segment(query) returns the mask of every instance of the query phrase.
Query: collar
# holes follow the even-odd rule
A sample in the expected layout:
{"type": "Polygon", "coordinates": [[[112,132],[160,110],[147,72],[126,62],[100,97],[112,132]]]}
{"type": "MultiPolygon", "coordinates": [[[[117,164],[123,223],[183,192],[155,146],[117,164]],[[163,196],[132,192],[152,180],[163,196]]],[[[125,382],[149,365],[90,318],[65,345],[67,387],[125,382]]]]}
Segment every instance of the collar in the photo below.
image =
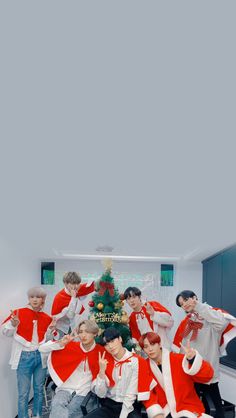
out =
{"type": "Polygon", "coordinates": [[[125,348],[125,352],[123,356],[121,357],[123,358],[118,359],[114,357],[115,362],[119,362],[118,363],[123,361],[127,359],[128,359],[128,358],[133,356],[133,354],[125,348]]]}
{"type": "Polygon", "coordinates": [[[64,287],[64,290],[67,295],[71,296],[70,293],[66,287],[64,287]]]}
{"type": "Polygon", "coordinates": [[[39,311],[35,311],[30,304],[27,304],[26,308],[33,310],[32,311],[37,313],[42,312],[42,308],[43,309],[42,307],[39,311]]]}
{"type": "Polygon", "coordinates": [[[86,353],[90,352],[91,351],[95,348],[96,344],[95,341],[89,350],[85,350],[85,349],[82,344],[83,343],[80,343],[80,347],[83,352],[86,353]]]}

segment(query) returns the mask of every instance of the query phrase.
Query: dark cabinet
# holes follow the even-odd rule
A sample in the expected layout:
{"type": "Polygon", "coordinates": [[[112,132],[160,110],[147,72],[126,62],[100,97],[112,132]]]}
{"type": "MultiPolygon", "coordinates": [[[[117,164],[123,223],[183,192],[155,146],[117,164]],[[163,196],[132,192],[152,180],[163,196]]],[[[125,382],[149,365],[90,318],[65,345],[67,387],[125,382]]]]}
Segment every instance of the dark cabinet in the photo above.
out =
{"type": "MultiPolygon", "coordinates": [[[[203,261],[203,300],[214,307],[218,307],[224,309],[236,317],[236,246],[233,246],[203,261]]],[[[221,358],[221,363],[236,369],[236,337],[227,345],[227,355],[221,358]]]]}

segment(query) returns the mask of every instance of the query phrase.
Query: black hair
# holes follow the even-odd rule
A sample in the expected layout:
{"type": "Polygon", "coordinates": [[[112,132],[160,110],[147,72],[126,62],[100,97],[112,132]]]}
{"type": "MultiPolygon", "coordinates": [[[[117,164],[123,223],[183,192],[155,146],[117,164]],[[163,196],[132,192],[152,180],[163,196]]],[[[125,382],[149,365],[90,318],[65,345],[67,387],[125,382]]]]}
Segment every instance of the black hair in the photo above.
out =
{"type": "Polygon", "coordinates": [[[141,296],[141,290],[139,288],[135,287],[129,287],[125,290],[124,295],[125,300],[132,296],[141,296]]]}
{"type": "Polygon", "coordinates": [[[104,345],[109,342],[115,339],[120,337],[121,336],[119,330],[114,327],[110,327],[106,329],[105,330],[103,336],[103,343],[104,345]]]}
{"type": "Polygon", "coordinates": [[[180,307],[181,307],[180,303],[179,302],[179,297],[181,297],[185,300],[187,300],[189,298],[193,298],[194,296],[198,297],[197,296],[193,291],[189,290],[184,290],[178,294],[176,298],[176,305],[180,307]]]}

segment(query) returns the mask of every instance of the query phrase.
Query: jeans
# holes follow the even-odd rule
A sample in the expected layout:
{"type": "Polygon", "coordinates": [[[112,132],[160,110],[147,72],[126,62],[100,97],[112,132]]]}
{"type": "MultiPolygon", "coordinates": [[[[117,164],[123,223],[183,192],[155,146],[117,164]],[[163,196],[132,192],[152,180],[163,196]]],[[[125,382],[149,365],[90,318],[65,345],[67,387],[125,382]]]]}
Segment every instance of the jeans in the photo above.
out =
{"type": "Polygon", "coordinates": [[[34,394],[33,401],[33,416],[42,416],[43,392],[43,387],[46,375],[46,368],[42,369],[41,357],[39,351],[22,351],[17,371],[18,398],[18,418],[28,418],[28,408],[29,396],[31,385],[32,375],[33,377],[33,390],[34,394]]]}
{"type": "Polygon", "coordinates": [[[58,390],[52,401],[51,408],[50,418],[82,418],[83,416],[80,406],[84,398],[84,396],[71,394],[69,391],[63,390],[58,390]]]}

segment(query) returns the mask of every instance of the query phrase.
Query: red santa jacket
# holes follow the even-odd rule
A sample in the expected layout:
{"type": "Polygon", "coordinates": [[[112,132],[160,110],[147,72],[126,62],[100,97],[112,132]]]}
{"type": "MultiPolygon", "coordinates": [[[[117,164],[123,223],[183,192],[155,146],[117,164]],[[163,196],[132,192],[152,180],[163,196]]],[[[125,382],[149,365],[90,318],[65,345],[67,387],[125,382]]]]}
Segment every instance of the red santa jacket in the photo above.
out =
{"type": "MultiPolygon", "coordinates": [[[[143,304],[141,311],[139,312],[134,312],[134,311],[130,314],[129,321],[129,326],[131,331],[132,337],[136,339],[138,341],[141,336],[141,334],[138,327],[136,317],[137,319],[137,315],[140,315],[147,318],[148,321],[152,330],[155,331],[153,322],[149,314],[147,313],[145,304],[144,306],[143,304]]],[[[164,312],[170,315],[171,317],[171,313],[163,306],[159,303],[154,301],[149,301],[151,302],[148,302],[153,308],[156,312],[164,312]]]]}
{"type": "Polygon", "coordinates": [[[167,349],[163,349],[162,356],[162,373],[159,369],[155,362],[149,359],[146,360],[153,376],[157,383],[151,394],[150,399],[144,402],[149,418],[151,418],[158,414],[164,414],[165,417],[170,413],[175,418],[184,416],[189,418],[204,417],[210,417],[204,411],[204,407],[197,394],[194,387],[194,382],[202,383],[206,383],[212,379],[214,373],[213,369],[209,363],[203,360],[199,353],[196,354],[193,364],[190,364],[183,354],[171,353],[167,349]]]}
{"type": "MultiPolygon", "coordinates": [[[[71,297],[63,288],[61,291],[57,293],[54,299],[52,307],[51,312],[52,315],[56,315],[60,313],[63,309],[69,305],[71,298],[71,297]]],[[[94,282],[90,283],[92,284],[82,283],[77,293],[77,297],[80,298],[84,297],[93,292],[94,292],[95,288],[95,284],[94,282]]],[[[85,309],[83,305],[79,313],[82,314],[85,309]]]]}
{"type": "MultiPolygon", "coordinates": [[[[52,317],[42,311],[37,312],[30,308],[26,307],[24,308],[20,308],[13,311],[14,314],[18,316],[20,322],[19,323],[16,329],[15,339],[24,345],[28,347],[31,343],[33,335],[33,329],[34,321],[37,321],[38,343],[42,343],[45,341],[48,328],[52,321],[52,317]]],[[[3,322],[3,324],[12,319],[10,314],[3,322]]]]}
{"type": "MultiPolygon", "coordinates": [[[[224,316],[229,322],[227,326],[224,330],[221,335],[220,344],[220,351],[222,355],[226,352],[225,351],[227,345],[232,339],[236,337],[236,318],[229,314],[228,312],[218,308],[211,308],[213,309],[221,312],[224,316]]],[[[187,315],[181,322],[175,334],[173,342],[174,347],[178,350],[180,350],[182,340],[184,339],[184,335],[189,319],[187,315]]]]}
{"type": "Polygon", "coordinates": [[[102,353],[104,352],[104,348],[99,345],[95,345],[94,349],[90,351],[86,352],[81,349],[81,343],[72,341],[66,345],[64,349],[56,351],[56,350],[51,352],[48,358],[48,369],[51,376],[57,386],[61,386],[71,375],[79,365],[83,361],[87,360],[90,370],[92,374],[92,379],[95,379],[99,371],[99,352],[102,353]]]}

